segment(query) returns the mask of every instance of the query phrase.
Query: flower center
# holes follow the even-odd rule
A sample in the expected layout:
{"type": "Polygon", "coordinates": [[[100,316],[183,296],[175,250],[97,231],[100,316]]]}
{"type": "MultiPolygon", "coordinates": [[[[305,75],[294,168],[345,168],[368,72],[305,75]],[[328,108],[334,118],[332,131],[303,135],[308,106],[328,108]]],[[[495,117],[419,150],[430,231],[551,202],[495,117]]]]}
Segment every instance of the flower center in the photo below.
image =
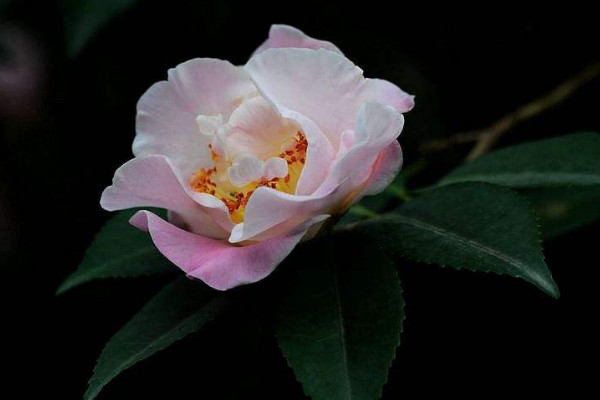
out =
{"type": "Polygon", "coordinates": [[[244,220],[245,207],[254,191],[259,187],[265,186],[283,192],[291,194],[295,193],[296,187],[305,162],[308,143],[303,133],[299,131],[282,147],[280,155],[276,156],[287,163],[287,175],[280,177],[273,177],[269,179],[263,177],[240,186],[236,186],[231,182],[230,172],[233,162],[216,153],[210,144],[208,145],[211,150],[213,164],[212,168],[202,168],[195,172],[189,180],[189,184],[194,191],[213,195],[218,198],[227,206],[233,222],[239,223],[244,220]]]}

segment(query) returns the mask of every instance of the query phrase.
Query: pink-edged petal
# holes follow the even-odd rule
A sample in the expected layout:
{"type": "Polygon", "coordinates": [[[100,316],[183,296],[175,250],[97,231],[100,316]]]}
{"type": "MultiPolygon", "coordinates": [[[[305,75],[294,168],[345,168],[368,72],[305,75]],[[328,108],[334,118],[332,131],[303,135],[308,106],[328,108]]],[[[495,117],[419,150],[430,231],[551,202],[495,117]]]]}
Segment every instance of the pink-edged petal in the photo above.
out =
{"type": "Polygon", "coordinates": [[[241,104],[244,99],[255,94],[256,90],[242,68],[220,59],[198,58],[187,61],[168,71],[168,81],[172,83],[180,98],[182,98],[192,113],[208,115],[222,115],[225,121],[234,109],[241,104]]]}
{"type": "Polygon", "coordinates": [[[142,158],[135,158],[129,161],[116,170],[111,187],[107,187],[102,194],[100,204],[106,211],[112,211],[143,206],[151,206],[170,209],[187,209],[197,206],[184,191],[172,170],[167,159],[163,156],[149,156],[142,158]]]}
{"type": "Polygon", "coordinates": [[[215,222],[214,214],[219,212],[212,208],[203,207],[191,198],[182,187],[169,162],[164,156],[148,156],[146,157],[132,159],[119,168],[115,173],[112,185],[106,188],[102,194],[100,203],[103,208],[109,211],[121,210],[136,207],[153,207],[164,208],[177,213],[180,221],[184,221],[193,232],[216,238],[228,237],[229,229],[224,229],[222,225],[215,222]]]}
{"type": "Polygon", "coordinates": [[[270,49],[252,57],[245,67],[249,75],[263,95],[277,107],[281,113],[283,109],[293,110],[305,116],[317,124],[336,149],[341,132],[352,127],[355,113],[353,98],[360,89],[363,81],[362,70],[340,54],[321,49],[316,50],[292,48],[282,48],[280,49],[270,49]]]}
{"type": "Polygon", "coordinates": [[[228,232],[232,230],[235,225],[232,220],[227,207],[221,200],[214,196],[206,193],[195,192],[188,186],[186,186],[186,190],[189,196],[197,203],[205,209],[207,213],[209,213],[213,221],[217,223],[220,227],[228,232]]]}
{"type": "Polygon", "coordinates": [[[332,145],[315,123],[298,112],[283,108],[278,111],[262,97],[256,97],[247,100],[234,111],[227,124],[228,132],[225,139],[227,143],[227,156],[234,159],[251,153],[264,160],[280,154],[282,150],[282,145],[295,136],[298,130],[304,133],[308,143],[306,162],[296,188],[296,194],[309,194],[315,191],[327,176],[330,166],[334,158],[334,151],[332,145]]]}
{"type": "Polygon", "coordinates": [[[383,149],[378,158],[362,195],[374,195],[383,191],[396,177],[401,169],[403,158],[400,144],[395,140],[383,149]]]}
{"type": "Polygon", "coordinates": [[[354,135],[347,134],[346,145],[352,145],[349,149],[336,163],[327,178],[314,194],[304,196],[287,194],[265,187],[257,188],[246,205],[244,221],[233,228],[229,241],[235,243],[251,240],[263,240],[279,235],[317,215],[324,214],[334,215],[343,212],[356,201],[369,183],[369,179],[378,163],[379,154],[396,140],[402,129],[404,118],[395,108],[377,103],[366,103],[361,107],[356,120],[356,129],[354,135]]]}
{"type": "Polygon", "coordinates": [[[199,168],[210,166],[211,160],[208,145],[211,141],[210,136],[200,134],[197,118],[200,115],[216,116],[220,115],[226,120],[235,107],[241,103],[242,99],[257,92],[241,67],[236,67],[226,61],[211,59],[194,59],[179,65],[168,73],[169,79],[154,84],[140,99],[137,106],[136,129],[137,134],[133,144],[133,152],[138,157],[158,154],[166,156],[181,173],[187,178],[199,168]]]}
{"type": "Polygon", "coordinates": [[[183,230],[166,222],[151,212],[145,211],[140,211],[133,216],[130,222],[138,228],[149,232],[156,246],[162,254],[190,276],[201,280],[213,288],[220,290],[225,290],[238,286],[258,281],[268,276],[302,239],[313,222],[300,226],[287,234],[266,241],[244,246],[235,246],[229,243],[200,236],[183,230]]]}
{"type": "Polygon", "coordinates": [[[244,67],[260,92],[282,113],[286,109],[296,111],[316,123],[336,150],[343,132],[354,128],[355,118],[361,105],[367,102],[377,102],[391,105],[402,113],[412,107],[412,98],[388,81],[364,79],[362,70],[341,54],[321,49],[316,50],[292,48],[268,49],[252,57],[244,67]]]}
{"type": "Polygon", "coordinates": [[[232,114],[226,126],[227,130],[225,139],[227,144],[227,158],[234,159],[248,153],[253,154],[263,160],[280,154],[282,144],[296,135],[299,128],[294,122],[282,117],[278,111],[268,102],[261,97],[255,97],[244,101],[232,114]]]}
{"type": "Polygon", "coordinates": [[[371,174],[381,152],[389,145],[396,140],[403,128],[404,118],[395,108],[378,103],[371,102],[363,104],[356,119],[356,129],[354,135],[354,143],[336,162],[326,180],[315,193],[319,195],[330,191],[344,182],[354,188],[364,184],[371,174]]]}
{"type": "Polygon", "coordinates": [[[363,101],[373,101],[392,106],[402,113],[410,112],[414,107],[414,96],[407,93],[394,84],[386,80],[380,79],[375,79],[367,78],[365,84],[364,92],[362,98],[363,101]]]}
{"type": "Polygon", "coordinates": [[[275,24],[271,26],[268,39],[253,53],[258,54],[270,48],[302,48],[317,49],[321,48],[340,53],[342,52],[333,44],[327,41],[315,39],[307,35],[298,29],[291,26],[275,24]]]}
{"type": "Polygon", "coordinates": [[[251,197],[245,209],[244,222],[236,225],[232,231],[228,242],[237,243],[252,240],[265,240],[283,234],[308,221],[317,215],[332,215],[337,213],[338,206],[343,203],[344,194],[340,187],[319,196],[301,196],[289,194],[266,187],[259,187],[251,197]]]}
{"type": "Polygon", "coordinates": [[[322,183],[326,179],[335,156],[335,152],[330,142],[327,138],[315,123],[300,113],[282,108],[281,112],[284,117],[294,121],[300,126],[307,140],[308,145],[305,163],[300,177],[297,184],[295,194],[300,195],[308,195],[313,193],[322,183]]]}

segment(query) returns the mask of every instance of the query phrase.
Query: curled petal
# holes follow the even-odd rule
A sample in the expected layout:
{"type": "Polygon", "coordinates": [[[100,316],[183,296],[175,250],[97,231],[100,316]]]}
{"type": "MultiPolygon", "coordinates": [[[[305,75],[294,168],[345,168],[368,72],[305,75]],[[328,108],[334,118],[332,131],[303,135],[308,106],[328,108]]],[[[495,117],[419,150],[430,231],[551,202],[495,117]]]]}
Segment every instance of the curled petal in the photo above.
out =
{"type": "MultiPolygon", "coordinates": [[[[254,87],[242,69],[222,60],[210,59],[194,59],[179,65],[169,71],[169,80],[156,83],[140,98],[137,106],[136,129],[137,134],[133,144],[133,151],[136,157],[159,154],[167,157],[181,174],[187,178],[196,170],[210,165],[211,159],[208,145],[211,141],[210,135],[201,135],[197,119],[198,115],[219,116],[226,120],[235,107],[241,103],[243,98],[251,95],[256,92],[254,87]]],[[[206,128],[208,124],[206,120],[201,120],[201,125],[206,128]]]]}
{"type": "Polygon", "coordinates": [[[317,196],[301,196],[288,194],[266,187],[259,187],[254,193],[246,206],[244,222],[238,224],[233,228],[229,240],[232,244],[251,240],[265,240],[283,234],[292,230],[297,226],[309,221],[316,215],[329,215],[336,214],[336,209],[343,201],[343,192],[337,188],[328,193],[317,196]]]}
{"type": "Polygon", "coordinates": [[[149,211],[140,211],[133,216],[130,222],[140,229],[149,232],[156,246],[161,253],[190,276],[201,280],[210,286],[218,290],[226,290],[237,286],[255,282],[268,276],[299,242],[313,223],[303,224],[287,234],[258,243],[245,246],[235,246],[223,241],[208,238],[188,232],[170,224],[149,211]]]}
{"type": "Polygon", "coordinates": [[[287,163],[284,159],[277,157],[272,157],[267,160],[264,165],[264,179],[269,180],[276,178],[284,178],[288,173],[289,168],[287,163]]]}
{"type": "Polygon", "coordinates": [[[373,101],[392,106],[402,113],[410,112],[414,107],[414,96],[407,93],[394,84],[386,80],[380,79],[375,79],[367,78],[365,84],[363,101],[373,101]]]}
{"type": "Polygon", "coordinates": [[[287,109],[281,109],[282,116],[296,122],[302,129],[307,140],[308,144],[306,159],[301,175],[298,181],[295,194],[300,195],[307,195],[311,194],[320,186],[327,176],[334,158],[335,154],[331,143],[315,123],[301,114],[287,109]]]}
{"type": "Polygon", "coordinates": [[[333,44],[327,41],[315,39],[307,35],[298,29],[287,25],[276,25],[271,26],[268,39],[253,53],[258,54],[270,48],[304,48],[317,49],[321,48],[340,53],[342,52],[333,44]]]}
{"type": "Polygon", "coordinates": [[[293,110],[305,116],[317,125],[337,150],[342,132],[354,128],[355,118],[361,106],[367,102],[376,102],[392,106],[402,113],[412,108],[412,98],[388,81],[364,79],[362,70],[341,54],[321,49],[316,50],[292,48],[268,49],[252,57],[244,67],[260,92],[283,114],[284,110],[293,110]]]}
{"type": "Polygon", "coordinates": [[[353,125],[352,117],[355,113],[353,98],[359,90],[363,81],[362,70],[340,54],[321,49],[317,50],[284,48],[286,49],[270,49],[252,57],[245,67],[258,89],[281,113],[283,109],[292,110],[305,116],[314,122],[324,133],[336,149],[340,133],[353,125]]]}
{"type": "Polygon", "coordinates": [[[112,185],[106,188],[102,194],[100,203],[103,208],[109,211],[119,210],[137,207],[155,207],[167,209],[179,214],[179,220],[185,223],[191,231],[211,237],[220,238],[228,236],[228,230],[215,222],[215,215],[220,213],[218,209],[202,206],[188,195],[177,178],[168,160],[163,156],[148,156],[141,158],[135,158],[126,163],[115,172],[112,185]]]}
{"type": "Polygon", "coordinates": [[[264,168],[264,163],[259,159],[252,155],[247,155],[237,159],[228,170],[230,180],[233,185],[241,188],[251,182],[259,180],[263,176],[264,168]]]}
{"type": "Polygon", "coordinates": [[[241,67],[235,66],[227,61],[207,58],[197,58],[185,62],[168,71],[168,81],[172,83],[178,95],[185,103],[191,112],[197,115],[222,115],[225,121],[233,111],[246,98],[253,95],[256,91],[241,67]]]}
{"type": "Polygon", "coordinates": [[[390,185],[398,174],[402,165],[402,153],[400,144],[396,141],[393,141],[380,153],[366,187],[362,195],[374,195],[380,193],[389,185],[390,185]]]}
{"type": "Polygon", "coordinates": [[[261,97],[255,97],[244,101],[232,114],[227,124],[226,140],[228,157],[234,159],[244,154],[251,153],[262,159],[266,159],[278,155],[284,142],[295,135],[298,129],[294,122],[283,118],[273,106],[261,97]]]}
{"type": "Polygon", "coordinates": [[[198,115],[196,118],[197,125],[200,133],[207,136],[212,137],[216,135],[217,131],[223,124],[223,119],[221,114],[213,116],[211,115],[198,115]]]}
{"type": "Polygon", "coordinates": [[[387,154],[387,147],[394,143],[402,129],[404,118],[395,108],[377,103],[366,103],[361,109],[356,121],[356,132],[352,140],[348,137],[350,148],[336,163],[328,177],[314,194],[301,196],[288,194],[264,187],[257,189],[248,202],[245,212],[245,221],[233,228],[229,241],[235,243],[247,240],[261,240],[281,234],[308,220],[314,215],[327,214],[333,215],[344,212],[351,204],[358,200],[365,189],[373,191],[392,174],[396,173],[398,159],[387,160],[394,154],[387,154]],[[378,162],[385,161],[384,170],[378,170],[378,162]],[[385,155],[386,159],[380,160],[381,155],[385,155]],[[372,181],[368,180],[376,173],[372,181]],[[368,189],[371,184],[375,187],[368,189]]]}
{"type": "Polygon", "coordinates": [[[373,172],[373,168],[381,152],[397,138],[403,129],[404,117],[393,107],[371,102],[363,105],[358,113],[353,145],[337,161],[328,177],[315,194],[327,193],[342,183],[351,187],[356,188],[363,184],[373,172]],[[356,166],[364,166],[357,169],[356,166]]]}

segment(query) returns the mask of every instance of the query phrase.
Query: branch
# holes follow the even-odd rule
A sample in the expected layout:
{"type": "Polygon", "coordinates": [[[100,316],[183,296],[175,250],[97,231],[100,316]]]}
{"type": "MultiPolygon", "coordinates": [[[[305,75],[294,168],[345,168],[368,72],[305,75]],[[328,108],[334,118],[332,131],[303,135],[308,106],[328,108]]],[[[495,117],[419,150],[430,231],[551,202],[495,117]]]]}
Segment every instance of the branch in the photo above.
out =
{"type": "Polygon", "coordinates": [[[503,117],[488,127],[480,130],[455,134],[447,138],[430,141],[421,146],[421,152],[426,153],[440,151],[456,145],[475,142],[475,145],[467,156],[467,160],[472,160],[488,152],[501,137],[520,123],[535,117],[555,106],[561,103],[570,97],[582,86],[596,78],[600,75],[600,62],[596,62],[562,83],[553,90],[545,95],[519,108],[513,112],[503,117]]]}

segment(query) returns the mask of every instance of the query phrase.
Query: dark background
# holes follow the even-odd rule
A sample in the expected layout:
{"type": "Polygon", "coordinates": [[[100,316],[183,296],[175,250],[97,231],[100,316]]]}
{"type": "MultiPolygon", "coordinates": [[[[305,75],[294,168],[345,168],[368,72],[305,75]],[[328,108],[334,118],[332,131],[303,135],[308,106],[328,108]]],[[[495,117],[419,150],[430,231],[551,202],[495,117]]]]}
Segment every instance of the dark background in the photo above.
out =
{"type": "MultiPolygon", "coordinates": [[[[418,146],[428,140],[487,126],[501,116],[543,94],[599,57],[596,13],[569,2],[556,9],[502,3],[478,8],[402,2],[335,3],[283,2],[277,6],[253,3],[143,0],[109,22],[74,59],[66,55],[64,43],[66,17],[56,1],[14,1],[0,9],[0,65],[14,68],[17,53],[7,50],[6,40],[19,41],[29,82],[10,92],[0,85],[0,240],[2,348],[0,359],[3,367],[1,392],[14,393],[3,398],[80,398],[103,345],[152,295],[166,280],[158,278],[91,283],[55,298],[56,286],[76,267],[87,245],[109,215],[98,206],[100,193],[110,182],[115,169],[131,157],[136,99],[154,82],[165,78],[167,69],[193,57],[216,57],[242,64],[265,38],[271,23],[285,23],[298,27],[311,36],[332,41],[370,77],[387,78],[416,96],[416,109],[408,115],[401,139],[407,166],[419,158],[418,146]]],[[[407,263],[399,266],[408,311],[403,336],[383,398],[422,398],[431,394],[488,397],[496,393],[543,396],[568,388],[571,398],[581,398],[598,373],[585,360],[597,354],[595,287],[590,275],[597,267],[598,224],[544,243],[546,258],[563,295],[555,301],[525,282],[508,278],[407,263]]],[[[240,311],[131,369],[104,389],[101,399],[162,398],[303,399],[301,389],[279,352],[275,340],[252,317],[240,311]]],[[[559,107],[512,130],[499,145],[586,130],[600,130],[599,81],[592,82],[559,107]]],[[[470,146],[460,146],[447,153],[429,155],[429,166],[412,184],[427,184],[462,161],[470,146]]]]}

